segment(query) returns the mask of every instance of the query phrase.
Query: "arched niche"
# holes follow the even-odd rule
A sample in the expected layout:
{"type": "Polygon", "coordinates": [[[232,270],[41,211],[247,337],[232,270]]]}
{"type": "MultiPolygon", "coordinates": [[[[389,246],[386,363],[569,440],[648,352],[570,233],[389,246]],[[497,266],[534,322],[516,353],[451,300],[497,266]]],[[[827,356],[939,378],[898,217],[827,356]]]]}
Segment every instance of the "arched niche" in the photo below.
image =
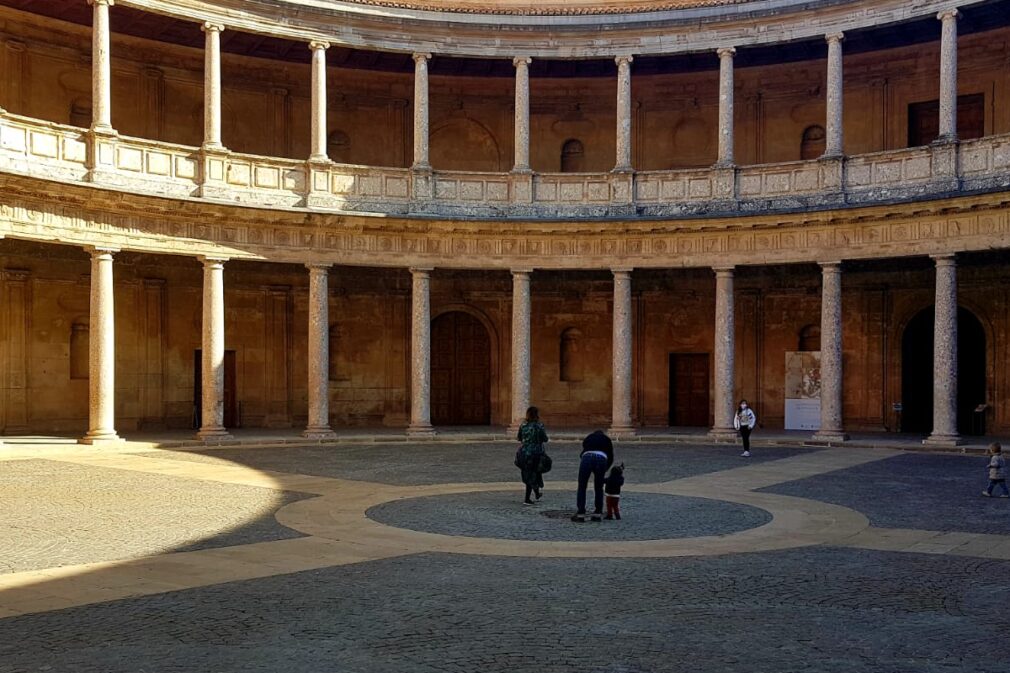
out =
{"type": "Polygon", "coordinates": [[[460,117],[446,122],[433,130],[430,139],[430,160],[433,167],[442,170],[489,172],[501,171],[499,146],[492,133],[484,126],[470,118],[460,117]]]}
{"type": "Polygon", "coordinates": [[[821,350],[821,330],[819,325],[809,324],[801,328],[798,335],[798,343],[797,350],[808,352],[821,350]]]}
{"type": "Polygon", "coordinates": [[[825,129],[819,125],[812,125],[805,128],[801,136],[800,155],[800,160],[809,160],[816,159],[824,155],[826,148],[826,136],[825,129]]]}
{"type": "Polygon", "coordinates": [[[582,172],[586,171],[585,148],[581,140],[573,138],[567,140],[562,144],[560,160],[560,169],[561,173],[582,172]]]}

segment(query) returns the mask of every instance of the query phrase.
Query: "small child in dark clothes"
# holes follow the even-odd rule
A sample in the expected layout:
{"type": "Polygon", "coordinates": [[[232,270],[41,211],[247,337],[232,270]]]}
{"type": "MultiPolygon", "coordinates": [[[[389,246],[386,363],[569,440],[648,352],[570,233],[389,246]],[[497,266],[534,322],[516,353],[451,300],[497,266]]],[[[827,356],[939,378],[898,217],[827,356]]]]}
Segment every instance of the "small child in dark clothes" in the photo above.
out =
{"type": "Polygon", "coordinates": [[[624,463],[611,468],[610,474],[604,479],[604,489],[606,504],[606,514],[605,519],[610,520],[616,519],[621,520],[620,507],[620,492],[624,482],[623,469],[624,471],[624,463]]]}

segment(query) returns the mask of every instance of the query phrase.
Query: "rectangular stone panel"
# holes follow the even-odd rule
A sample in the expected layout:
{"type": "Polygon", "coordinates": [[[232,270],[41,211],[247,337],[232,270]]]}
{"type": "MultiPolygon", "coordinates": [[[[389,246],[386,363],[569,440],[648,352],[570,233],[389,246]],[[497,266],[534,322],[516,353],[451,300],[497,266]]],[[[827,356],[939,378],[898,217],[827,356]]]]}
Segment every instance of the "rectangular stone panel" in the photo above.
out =
{"type": "Polygon", "coordinates": [[[15,128],[8,126],[3,126],[0,130],[0,145],[5,149],[13,150],[19,152],[26,152],[26,133],[25,129],[15,128]]]}
{"type": "Polygon", "coordinates": [[[55,158],[58,154],[58,143],[55,135],[37,132],[34,131],[30,133],[31,145],[31,153],[36,156],[50,157],[55,158]]]}
{"type": "Polygon", "coordinates": [[[661,189],[661,197],[665,200],[672,200],[684,198],[686,192],[684,180],[667,180],[662,182],[661,189]]]}
{"type": "Polygon", "coordinates": [[[146,172],[150,174],[166,176],[170,175],[171,169],[171,157],[167,153],[157,152],[148,152],[146,156],[146,172]]]}
{"type": "Polygon", "coordinates": [[[454,180],[448,180],[436,179],[435,186],[435,198],[442,199],[453,199],[457,198],[458,188],[458,183],[454,180]]]}
{"type": "Polygon", "coordinates": [[[238,186],[249,186],[251,179],[251,167],[245,163],[228,163],[227,178],[227,183],[238,186]]]}
{"type": "Polygon", "coordinates": [[[277,189],[280,185],[280,169],[270,166],[256,166],[254,172],[255,186],[261,188],[277,189]]]}
{"type": "Polygon", "coordinates": [[[360,194],[364,196],[382,196],[382,189],[381,176],[361,176],[358,180],[358,189],[360,194]]]}
{"type": "Polygon", "coordinates": [[[405,178],[397,177],[387,177],[385,181],[385,192],[386,196],[398,198],[408,198],[408,182],[405,178]]]}
{"type": "Polygon", "coordinates": [[[339,174],[332,174],[330,181],[332,194],[344,195],[352,193],[357,181],[360,191],[362,178],[353,175],[339,174]]]}
{"type": "Polygon", "coordinates": [[[873,184],[888,183],[897,181],[902,177],[901,161],[883,161],[873,165],[873,184]]]}
{"type": "Polygon", "coordinates": [[[584,191],[582,183],[561,183],[560,190],[559,200],[565,202],[581,202],[584,198],[584,191]]]}
{"type": "Polygon", "coordinates": [[[692,198],[707,198],[711,196],[712,192],[712,185],[710,180],[706,178],[696,178],[689,181],[689,196],[692,198]]]}
{"type": "Polygon", "coordinates": [[[175,157],[175,173],[177,177],[187,179],[195,179],[197,174],[197,161],[188,157],[180,157],[175,157]]]}
{"type": "Polygon", "coordinates": [[[904,174],[905,179],[924,179],[930,177],[930,161],[928,157],[914,157],[905,161],[904,166],[904,174]]]}
{"type": "Polygon", "coordinates": [[[79,163],[83,164],[86,160],[86,156],[87,150],[85,142],[76,137],[65,137],[62,139],[63,145],[63,159],[70,162],[79,163]]]}
{"type": "Polygon", "coordinates": [[[659,191],[659,183],[651,180],[640,180],[636,182],[636,199],[642,201],[653,201],[658,199],[659,191]]]}
{"type": "Polygon", "coordinates": [[[116,168],[127,171],[136,172],[142,172],[144,167],[144,154],[142,150],[135,148],[120,146],[116,148],[116,168]]]}
{"type": "Polygon", "coordinates": [[[499,182],[491,181],[486,183],[486,191],[485,198],[489,201],[508,201],[508,183],[504,182],[499,182]]]}
{"type": "Polygon", "coordinates": [[[774,194],[781,194],[791,190],[791,177],[789,173],[778,172],[776,173],[768,173],[765,177],[765,186],[767,193],[774,194]]]}
{"type": "Polygon", "coordinates": [[[484,196],[484,186],[482,182],[478,181],[460,181],[460,187],[459,198],[466,200],[482,200],[484,196]]]}
{"type": "Polygon", "coordinates": [[[817,167],[812,167],[795,171],[792,178],[792,189],[795,191],[816,191],[819,187],[819,171],[817,167]]]}
{"type": "Polygon", "coordinates": [[[557,200],[557,183],[551,182],[546,183],[538,181],[534,183],[534,199],[537,201],[548,202],[557,200]]]}
{"type": "Polygon", "coordinates": [[[740,181],[739,188],[741,196],[746,197],[753,197],[759,195],[762,189],[762,176],[759,174],[745,174],[740,176],[740,181]]]}
{"type": "Polygon", "coordinates": [[[849,185],[858,187],[870,184],[871,174],[871,167],[867,164],[856,164],[850,163],[846,168],[846,181],[849,185]]]}
{"type": "Polygon", "coordinates": [[[289,191],[303,192],[305,188],[306,174],[304,170],[300,169],[281,169],[282,184],[282,188],[289,191]]]}
{"type": "Polygon", "coordinates": [[[592,181],[587,184],[588,192],[588,200],[594,202],[605,202],[610,200],[610,186],[607,182],[592,181]]]}

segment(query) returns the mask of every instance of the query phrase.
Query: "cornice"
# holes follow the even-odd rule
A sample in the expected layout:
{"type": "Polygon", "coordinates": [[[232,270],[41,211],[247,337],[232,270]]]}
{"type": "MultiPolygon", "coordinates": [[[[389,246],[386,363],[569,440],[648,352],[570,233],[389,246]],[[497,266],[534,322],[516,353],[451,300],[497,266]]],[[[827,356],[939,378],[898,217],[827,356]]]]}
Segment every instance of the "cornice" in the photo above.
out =
{"type": "MultiPolygon", "coordinates": [[[[822,39],[826,35],[932,16],[953,6],[950,0],[922,0],[913,4],[903,0],[755,0],[724,5],[642,12],[546,16],[538,19],[529,15],[440,12],[328,0],[119,0],[118,4],[198,23],[209,21],[222,24],[228,30],[270,35],[303,42],[326,41],[336,46],[407,53],[430,52],[436,55],[511,59],[518,54],[535,58],[571,58],[612,57],[616,54],[657,55],[715,50],[719,47],[772,44],[803,39],[822,39]]],[[[985,0],[970,0],[959,5],[965,7],[985,0]]]]}
{"type": "Polygon", "coordinates": [[[290,212],[135,195],[95,187],[60,184],[28,177],[8,176],[0,200],[0,236],[70,245],[112,247],[134,252],[294,263],[406,268],[413,267],[501,270],[532,267],[543,269],[675,268],[810,263],[825,259],[846,260],[951,254],[1010,247],[1010,192],[812,213],[752,216],[715,220],[573,222],[436,220],[290,212]]]}

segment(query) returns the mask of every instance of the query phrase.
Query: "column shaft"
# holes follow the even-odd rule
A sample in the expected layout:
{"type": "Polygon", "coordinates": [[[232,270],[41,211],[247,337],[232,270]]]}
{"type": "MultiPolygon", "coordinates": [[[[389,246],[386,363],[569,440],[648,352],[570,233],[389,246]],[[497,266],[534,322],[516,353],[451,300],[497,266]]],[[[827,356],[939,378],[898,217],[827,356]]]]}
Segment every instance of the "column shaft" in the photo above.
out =
{"type": "Polygon", "coordinates": [[[308,332],[308,424],[303,436],[311,438],[326,438],[334,435],[329,424],[328,396],[329,392],[329,349],[328,284],[329,264],[308,264],[310,278],[308,332]]]}
{"type": "Polygon", "coordinates": [[[822,264],[821,341],[821,379],[820,408],[821,418],[820,429],[815,436],[820,439],[828,441],[843,441],[847,438],[843,430],[842,400],[843,400],[841,300],[841,264],[836,262],[822,264]]]}
{"type": "Polygon", "coordinates": [[[89,345],[89,430],[81,442],[89,444],[119,440],[115,427],[115,331],[114,308],[113,255],[116,250],[105,248],[91,248],[91,277],[89,345]]]}
{"type": "Polygon", "coordinates": [[[939,114],[939,141],[953,141],[957,139],[957,20],[960,13],[955,9],[941,11],[936,17],[942,22],[941,45],[939,114]]]}
{"type": "Polygon", "coordinates": [[[221,130],[221,74],[220,35],[223,30],[223,26],[207,22],[202,27],[205,34],[204,137],[203,148],[208,149],[223,149],[221,130]]]}
{"type": "Polygon", "coordinates": [[[509,432],[514,433],[525,418],[526,409],[530,406],[530,371],[531,313],[530,270],[513,270],[512,337],[512,417],[509,432]]]}
{"type": "Polygon", "coordinates": [[[216,439],[230,437],[224,426],[224,378],[225,332],[224,295],[223,268],[224,259],[206,257],[201,259],[204,266],[202,320],[201,407],[201,427],[197,436],[201,439],[216,439]]]}
{"type": "Polygon", "coordinates": [[[310,161],[324,161],[328,160],[327,149],[327,80],[326,51],[330,46],[328,42],[314,41],[309,44],[312,54],[312,105],[311,128],[311,150],[310,161]]]}
{"type": "Polygon", "coordinates": [[[411,418],[407,433],[411,436],[430,436],[435,434],[430,419],[430,330],[431,326],[430,311],[430,268],[412,268],[412,318],[411,341],[412,372],[411,381],[411,418]]]}
{"type": "Polygon", "coordinates": [[[843,155],[843,72],[842,41],[845,36],[841,33],[826,36],[828,47],[827,82],[826,146],[825,157],[838,157],[843,155]]]}
{"type": "Polygon", "coordinates": [[[631,133],[632,117],[631,110],[632,106],[631,93],[631,63],[633,59],[631,56],[620,56],[615,59],[618,67],[616,159],[615,172],[625,172],[633,170],[631,163],[631,133]]]}
{"type": "Polygon", "coordinates": [[[431,53],[415,53],[413,57],[415,64],[414,93],[414,159],[412,168],[416,170],[430,170],[429,149],[429,99],[428,62],[431,57],[431,53]]]}
{"type": "Polygon", "coordinates": [[[612,418],[611,434],[628,436],[635,434],[631,416],[632,400],[632,317],[631,294],[631,269],[614,269],[613,334],[612,418]]]}
{"type": "Polygon", "coordinates": [[[526,57],[516,57],[513,62],[516,69],[515,90],[515,114],[514,129],[515,159],[513,171],[522,173],[529,172],[531,168],[530,164],[529,89],[529,66],[532,58],[526,57]]]}
{"type": "Polygon", "coordinates": [[[88,0],[93,7],[92,62],[92,85],[93,107],[92,130],[109,132],[113,130],[111,123],[111,61],[109,7],[114,4],[113,0],[88,0]]]}
{"type": "Polygon", "coordinates": [[[715,333],[714,344],[714,394],[714,425],[709,435],[719,439],[732,438],[736,435],[733,422],[735,406],[734,400],[735,372],[735,329],[734,306],[734,269],[730,268],[715,268],[716,279],[715,333]]]}
{"type": "Polygon", "coordinates": [[[925,443],[935,445],[954,445],[958,443],[957,408],[958,383],[957,376],[957,284],[956,261],[954,255],[934,256],[936,267],[936,288],[934,334],[933,431],[925,443]]]}
{"type": "Polygon", "coordinates": [[[729,47],[716,50],[720,60],[719,97],[719,112],[718,151],[717,166],[731,166],[734,162],[734,84],[733,61],[735,53],[735,48],[729,47]]]}

